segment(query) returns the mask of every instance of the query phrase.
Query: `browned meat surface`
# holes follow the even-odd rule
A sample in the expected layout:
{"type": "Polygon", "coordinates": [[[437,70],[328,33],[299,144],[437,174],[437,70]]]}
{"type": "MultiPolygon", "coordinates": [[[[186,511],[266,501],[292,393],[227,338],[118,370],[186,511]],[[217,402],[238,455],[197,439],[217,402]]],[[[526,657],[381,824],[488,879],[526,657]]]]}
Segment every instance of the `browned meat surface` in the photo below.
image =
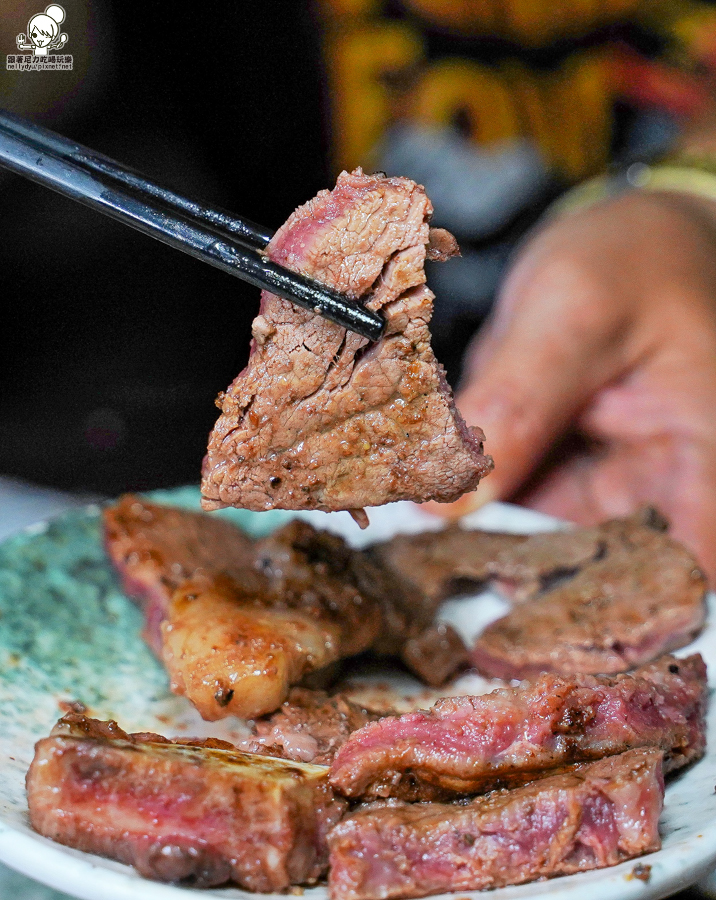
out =
{"type": "MultiPolygon", "coordinates": [[[[340,175],[334,191],[324,191],[294,212],[268,246],[268,256],[290,269],[308,274],[385,314],[387,325],[385,338],[372,345],[353,333],[265,292],[254,326],[250,362],[219,399],[222,411],[210,437],[202,475],[203,506],[207,509],[222,507],[353,510],[403,499],[450,501],[471,490],[491,468],[491,460],[482,454],[482,432],[468,428],[457,412],[444,375],[431,350],[429,328],[433,296],[425,284],[424,266],[432,207],[422,188],[408,179],[368,176],[358,170],[340,175]]],[[[444,235],[434,240],[439,252],[445,250],[444,235]]]]}
{"type": "Polygon", "coordinates": [[[706,579],[693,556],[682,546],[656,530],[622,528],[613,522],[604,557],[587,565],[572,578],[512,611],[486,628],[474,644],[472,662],[486,676],[508,680],[534,677],[541,672],[574,673],[614,673],[631,669],[690,642],[702,628],[705,618],[706,579]]]}
{"type": "Polygon", "coordinates": [[[267,717],[253,722],[253,736],[241,746],[248,751],[283,758],[328,765],[350,734],[369,722],[377,720],[381,715],[369,711],[339,693],[330,696],[325,692],[294,687],[279,710],[267,717]]]}
{"type": "Polygon", "coordinates": [[[276,760],[232,750],[182,745],[161,740],[142,742],[118,729],[115,723],[61,722],[49,737],[39,741],[26,779],[32,827],[45,836],[80,850],[105,855],[136,867],[144,877],[207,887],[231,882],[253,891],[282,891],[296,884],[314,883],[325,871],[327,861],[326,834],[342,815],[346,804],[333,796],[323,767],[276,760]]]}
{"type": "Polygon", "coordinates": [[[175,692],[186,695],[207,720],[232,714],[248,719],[275,711],[286,698],[291,686],[345,658],[369,649],[383,628],[381,606],[361,565],[361,555],[349,548],[341,538],[317,531],[307,524],[295,521],[255,545],[256,570],[265,581],[263,592],[248,589],[232,579],[199,577],[185,582],[174,592],[163,628],[163,657],[175,692]]]}
{"type": "MultiPolygon", "coordinates": [[[[189,682],[178,670],[193,666],[207,641],[214,641],[207,664],[213,669],[230,663],[222,650],[232,638],[212,626],[214,601],[222,612],[222,623],[229,624],[232,610],[240,620],[242,633],[251,625],[249,607],[262,610],[262,622],[270,628],[270,609],[277,610],[278,631],[292,628],[285,620],[285,610],[303,611],[311,620],[306,627],[311,636],[310,658],[296,659],[290,666],[306,675],[351,654],[361,652],[373,645],[377,652],[402,657],[411,670],[430,684],[440,684],[469,662],[468,650],[451,627],[434,622],[437,605],[367,554],[351,549],[342,539],[297,520],[256,543],[230,523],[204,513],[196,513],[155,504],[129,494],[104,510],[105,545],[126,591],[141,603],[145,613],[145,638],[160,658],[165,656],[161,624],[168,615],[172,597],[187,580],[197,576],[202,600],[190,613],[182,601],[173,611],[171,660],[176,689],[183,691],[189,682]],[[200,632],[189,636],[191,646],[184,646],[184,612],[192,622],[202,617],[200,632]]],[[[230,689],[224,682],[239,675],[229,669],[222,680],[214,677],[201,689],[208,698],[218,692],[222,702],[230,689]]],[[[232,713],[240,707],[237,689],[233,707],[201,702],[209,718],[232,713]]],[[[268,692],[262,707],[250,706],[245,715],[254,716],[276,708],[285,697],[282,693],[274,707],[267,708],[268,692]]],[[[240,646],[249,646],[248,640],[230,647],[232,660],[241,659],[240,646]]],[[[282,681],[277,670],[274,686],[282,681]]]]}
{"type": "Polygon", "coordinates": [[[237,527],[223,519],[151,502],[131,493],[103,509],[104,542],[108,556],[120,576],[124,590],[141,604],[145,614],[146,626],[144,636],[152,650],[160,657],[162,644],[160,626],[165,617],[171,595],[182,581],[198,573],[227,575],[249,587],[261,587],[260,579],[255,578],[253,541],[237,527]]]}
{"type": "Polygon", "coordinates": [[[639,749],[593,763],[575,766],[571,771],[545,778],[513,790],[502,790],[477,798],[464,805],[431,803],[407,804],[397,801],[379,802],[360,808],[337,825],[330,834],[330,895],[333,900],[381,900],[494,888],[609,866],[661,848],[657,823],[664,803],[660,752],[653,749],[639,749]]]}
{"type": "Polygon", "coordinates": [[[683,660],[668,656],[631,674],[612,676],[571,676],[543,675],[535,683],[497,690],[485,695],[441,699],[429,710],[380,719],[353,733],[337,754],[331,767],[331,784],[349,798],[399,796],[404,799],[427,799],[447,793],[473,793],[529,780],[540,772],[578,761],[590,760],[640,747],[656,747],[665,754],[665,768],[668,772],[702,756],[705,745],[706,666],[698,653],[683,660]]]}
{"type": "Polygon", "coordinates": [[[587,565],[604,556],[609,546],[629,539],[634,543],[665,530],[666,524],[653,509],[646,508],[628,519],[614,520],[597,527],[523,535],[464,529],[455,524],[440,531],[397,536],[370,548],[370,552],[403,580],[413,585],[436,602],[454,594],[477,589],[489,582],[494,583],[513,600],[518,602],[530,599],[557,580],[574,575],[587,565]]]}

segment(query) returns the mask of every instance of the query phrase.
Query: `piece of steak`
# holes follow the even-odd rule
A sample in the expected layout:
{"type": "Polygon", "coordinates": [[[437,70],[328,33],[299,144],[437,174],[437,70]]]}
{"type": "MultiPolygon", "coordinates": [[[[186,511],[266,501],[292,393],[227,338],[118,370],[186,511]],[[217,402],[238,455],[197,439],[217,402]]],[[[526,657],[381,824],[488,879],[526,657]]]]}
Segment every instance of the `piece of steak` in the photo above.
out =
{"type": "Polygon", "coordinates": [[[331,768],[330,782],[339,792],[354,798],[398,796],[405,800],[430,799],[452,793],[474,793],[531,780],[538,773],[570,763],[590,760],[640,747],[656,747],[664,753],[666,771],[674,770],[701,756],[705,746],[706,666],[698,653],[683,660],[668,656],[631,674],[612,676],[571,676],[543,675],[535,683],[500,689],[484,695],[441,699],[431,709],[382,719],[354,732],[336,755],[331,768]]]}
{"type": "Polygon", "coordinates": [[[358,809],[340,822],[329,835],[330,863],[329,883],[331,900],[381,900],[493,888],[615,865],[636,856],[661,849],[658,822],[663,805],[664,788],[659,750],[643,748],[573,768],[513,790],[501,790],[462,804],[377,802],[358,809]]]}
{"type": "Polygon", "coordinates": [[[569,580],[515,608],[505,616],[488,626],[477,638],[471,656],[473,664],[483,675],[506,680],[532,678],[543,672],[572,673],[614,673],[631,669],[687,644],[699,633],[705,620],[707,581],[695,559],[685,548],[656,530],[623,528],[612,522],[604,557],[589,563],[569,580]]]}
{"type": "Polygon", "coordinates": [[[218,401],[222,412],[209,438],[201,482],[204,508],[357,510],[402,499],[451,501],[474,488],[493,462],[482,454],[482,431],[467,427],[454,406],[452,395],[430,345],[429,323],[434,296],[425,284],[424,266],[432,207],[422,188],[408,179],[365,175],[360,169],[340,175],[333,191],[324,191],[294,212],[274,236],[267,249],[270,258],[292,270],[309,275],[384,314],[387,322],[385,337],[370,347],[365,339],[269,293],[263,292],[260,312],[253,325],[253,340],[248,364],[218,401]]]}
{"type": "Polygon", "coordinates": [[[102,513],[104,545],[108,556],[119,575],[124,591],[141,605],[145,616],[144,638],[157,656],[161,657],[162,640],[160,626],[166,615],[171,595],[181,582],[199,573],[227,575],[251,588],[262,589],[264,582],[255,574],[253,541],[236,526],[222,518],[151,502],[135,494],[126,494],[116,502],[104,507],[102,513]]]}
{"type": "Polygon", "coordinates": [[[267,717],[253,722],[253,736],[241,744],[241,749],[256,753],[263,753],[271,756],[326,765],[330,764],[338,750],[352,733],[369,722],[377,720],[381,715],[367,710],[339,693],[331,695],[323,691],[294,688],[279,710],[267,717]]]}
{"type": "Polygon", "coordinates": [[[574,575],[590,563],[604,557],[609,548],[628,541],[632,544],[666,531],[666,524],[655,510],[645,507],[629,518],[609,521],[600,526],[538,533],[529,535],[483,531],[453,525],[436,532],[401,534],[369,548],[369,553],[403,580],[437,603],[449,596],[478,590],[490,582],[516,603],[532,598],[556,582],[574,575]]]}
{"type": "Polygon", "coordinates": [[[144,877],[205,887],[233,882],[252,891],[284,891],[292,885],[313,883],[326,871],[328,832],[345,811],[345,802],[335,797],[327,783],[327,768],[271,759],[238,751],[170,742],[151,734],[149,742],[123,732],[116,724],[61,719],[49,737],[39,741],[26,779],[32,827],[46,837],[83,851],[104,855],[136,867],[144,877]]]}

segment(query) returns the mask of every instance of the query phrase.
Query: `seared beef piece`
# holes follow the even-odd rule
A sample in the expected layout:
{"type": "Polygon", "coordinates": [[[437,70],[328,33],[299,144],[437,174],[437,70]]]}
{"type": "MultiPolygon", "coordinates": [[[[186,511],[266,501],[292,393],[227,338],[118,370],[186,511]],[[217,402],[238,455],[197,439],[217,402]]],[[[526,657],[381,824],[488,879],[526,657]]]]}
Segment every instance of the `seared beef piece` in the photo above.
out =
{"type": "Polygon", "coordinates": [[[370,553],[405,581],[412,584],[436,602],[454,594],[474,591],[491,581],[515,602],[528,600],[558,580],[574,575],[591,562],[604,557],[609,547],[648,539],[665,530],[665,523],[653,509],[646,508],[626,519],[614,520],[597,527],[547,532],[528,535],[471,530],[452,525],[440,531],[397,536],[370,548],[370,553]]]}
{"type": "Polygon", "coordinates": [[[683,660],[668,656],[631,674],[613,676],[570,676],[544,675],[534,683],[496,690],[487,695],[440,699],[430,710],[379,720],[352,734],[333,760],[330,778],[332,786],[347,796],[359,798],[397,796],[407,800],[428,799],[448,793],[472,793],[531,780],[536,774],[566,764],[593,759],[640,747],[655,747],[665,753],[665,771],[671,771],[701,756],[705,746],[706,666],[698,653],[683,660]]]}
{"type": "Polygon", "coordinates": [[[108,556],[118,573],[127,594],[139,602],[145,614],[144,638],[157,656],[161,657],[162,645],[160,626],[166,615],[171,595],[182,581],[198,573],[225,574],[249,588],[262,589],[262,580],[255,575],[253,541],[236,526],[221,518],[150,502],[136,495],[128,494],[103,509],[104,542],[108,556]]]}
{"type": "Polygon", "coordinates": [[[242,744],[242,748],[254,753],[264,753],[271,756],[326,765],[330,764],[338,750],[352,733],[369,722],[377,720],[381,715],[369,711],[339,693],[329,696],[326,692],[294,688],[279,710],[266,718],[253,722],[253,737],[242,744]]]}
{"type": "Polygon", "coordinates": [[[486,628],[476,640],[471,657],[474,665],[484,675],[508,680],[536,677],[540,672],[575,673],[614,673],[628,670],[689,643],[702,628],[705,617],[706,579],[693,556],[683,547],[661,533],[645,529],[620,531],[614,526],[604,558],[587,565],[570,580],[520,606],[486,628]]]}
{"type": "Polygon", "coordinates": [[[268,256],[290,269],[310,275],[374,309],[381,309],[388,321],[385,338],[369,346],[365,339],[264,291],[259,315],[254,322],[250,361],[219,400],[222,412],[210,437],[202,475],[203,506],[208,510],[232,505],[256,510],[275,509],[355,510],[403,499],[451,501],[473,489],[491,467],[491,460],[482,454],[482,431],[468,428],[458,413],[444,375],[431,350],[429,328],[433,295],[425,284],[424,266],[432,207],[422,188],[406,178],[388,178],[356,172],[341,174],[334,191],[324,191],[292,214],[269,243],[268,256]]]}
{"type": "Polygon", "coordinates": [[[144,742],[122,732],[115,723],[69,722],[61,720],[50,736],[38,742],[26,780],[32,827],[45,836],[80,850],[105,855],[136,867],[144,877],[207,887],[232,882],[253,891],[282,891],[294,884],[314,883],[325,871],[327,860],[326,837],[345,810],[345,802],[333,796],[323,767],[276,760],[232,750],[190,746],[160,740],[144,742]]]}
{"type": "Polygon", "coordinates": [[[431,803],[411,804],[394,801],[372,803],[347,816],[330,832],[330,900],[381,900],[494,888],[609,866],[661,848],[657,823],[663,806],[663,783],[660,751],[642,748],[588,764],[574,766],[569,772],[548,777],[513,790],[502,790],[477,798],[464,805],[431,803]]]}

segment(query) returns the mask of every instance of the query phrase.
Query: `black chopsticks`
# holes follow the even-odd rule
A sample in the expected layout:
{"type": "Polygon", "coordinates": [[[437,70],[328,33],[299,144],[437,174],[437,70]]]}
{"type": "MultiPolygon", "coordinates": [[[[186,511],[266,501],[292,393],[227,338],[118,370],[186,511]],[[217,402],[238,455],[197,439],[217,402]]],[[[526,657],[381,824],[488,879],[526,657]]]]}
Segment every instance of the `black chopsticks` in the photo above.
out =
{"type": "Polygon", "coordinates": [[[289,300],[373,341],[381,338],[385,325],[381,316],[317,281],[290,271],[271,261],[264,252],[271,235],[269,230],[222,210],[212,209],[183,197],[154,183],[139,173],[56,133],[0,109],[0,165],[133,227],[144,233],[254,285],[289,300]]]}

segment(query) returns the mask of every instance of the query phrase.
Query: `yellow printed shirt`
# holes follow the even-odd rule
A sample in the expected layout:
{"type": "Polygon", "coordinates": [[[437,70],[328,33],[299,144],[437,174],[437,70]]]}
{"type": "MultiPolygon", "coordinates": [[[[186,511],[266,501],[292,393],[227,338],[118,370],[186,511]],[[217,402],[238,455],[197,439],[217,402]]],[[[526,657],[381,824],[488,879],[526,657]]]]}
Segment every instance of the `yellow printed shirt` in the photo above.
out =
{"type": "Polygon", "coordinates": [[[433,270],[434,288],[452,297],[452,312],[485,312],[513,242],[560,191],[606,168],[611,163],[650,158],[668,149],[688,119],[703,114],[713,101],[712,83],[716,77],[716,3],[671,0],[336,0],[320,0],[319,11],[327,82],[333,170],[362,168],[409,176],[424,184],[435,207],[435,223],[451,229],[462,243],[463,259],[433,270]]]}

